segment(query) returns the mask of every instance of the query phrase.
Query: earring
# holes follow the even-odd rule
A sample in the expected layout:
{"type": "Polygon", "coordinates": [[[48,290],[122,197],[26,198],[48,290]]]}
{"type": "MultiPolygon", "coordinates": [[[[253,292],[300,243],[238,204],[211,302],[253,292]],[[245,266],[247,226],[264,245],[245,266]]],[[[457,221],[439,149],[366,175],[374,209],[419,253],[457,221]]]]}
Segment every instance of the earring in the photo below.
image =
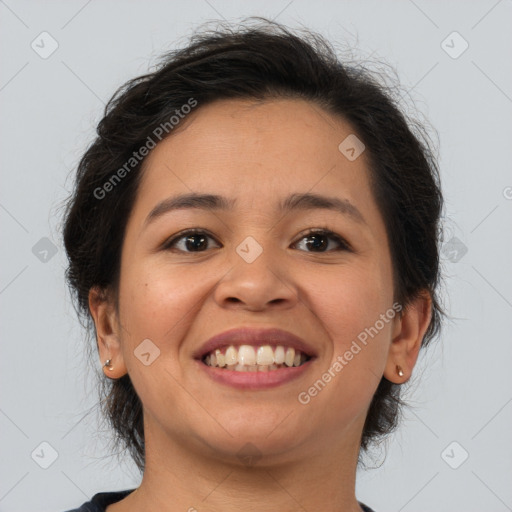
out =
{"type": "Polygon", "coordinates": [[[104,367],[108,367],[109,370],[113,370],[113,366],[111,366],[111,359],[107,359],[105,362],[104,367]]]}
{"type": "Polygon", "coordinates": [[[396,365],[396,371],[399,377],[403,377],[404,373],[402,369],[399,365],[396,365]]]}

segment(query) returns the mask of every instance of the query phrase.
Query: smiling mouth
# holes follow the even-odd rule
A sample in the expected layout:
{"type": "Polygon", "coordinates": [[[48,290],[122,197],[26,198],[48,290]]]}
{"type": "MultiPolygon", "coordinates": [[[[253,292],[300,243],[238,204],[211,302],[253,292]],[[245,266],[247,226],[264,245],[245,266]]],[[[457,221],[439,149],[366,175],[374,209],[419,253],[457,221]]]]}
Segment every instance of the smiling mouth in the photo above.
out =
{"type": "Polygon", "coordinates": [[[245,345],[236,346],[230,345],[230,346],[219,348],[207,354],[201,359],[206,366],[240,372],[267,372],[285,368],[298,367],[311,359],[311,357],[292,347],[264,345],[259,346],[245,345]]]}

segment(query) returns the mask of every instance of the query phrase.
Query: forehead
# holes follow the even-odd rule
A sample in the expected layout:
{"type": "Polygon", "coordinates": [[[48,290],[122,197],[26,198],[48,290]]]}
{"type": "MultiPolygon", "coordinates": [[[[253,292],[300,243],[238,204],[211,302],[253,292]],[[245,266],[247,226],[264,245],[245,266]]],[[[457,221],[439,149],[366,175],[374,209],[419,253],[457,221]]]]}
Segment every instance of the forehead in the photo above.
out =
{"type": "Polygon", "coordinates": [[[351,188],[357,188],[361,193],[368,185],[368,172],[364,153],[354,161],[349,161],[339,150],[340,143],[355,132],[347,122],[326,112],[316,105],[302,100],[282,99],[259,102],[247,100],[224,100],[198,107],[184,119],[173,133],[157,145],[145,160],[139,195],[159,193],[167,182],[171,189],[193,187],[188,192],[211,191],[215,188],[227,192],[252,187],[253,195],[278,189],[288,189],[296,192],[299,185],[307,188],[332,187],[336,182],[343,185],[349,194],[351,188]]]}
{"type": "Polygon", "coordinates": [[[299,163],[306,157],[314,158],[320,163],[330,156],[338,158],[342,156],[338,148],[339,143],[354,131],[347,122],[326,112],[314,104],[303,100],[281,99],[260,101],[238,100],[221,100],[202,107],[200,105],[180,123],[170,136],[158,145],[149,156],[146,163],[150,165],[160,157],[164,158],[172,156],[174,161],[181,162],[184,155],[188,161],[198,159],[204,162],[212,151],[219,157],[235,159],[239,165],[246,159],[248,165],[258,162],[267,163],[270,159],[277,163],[299,163]]]}

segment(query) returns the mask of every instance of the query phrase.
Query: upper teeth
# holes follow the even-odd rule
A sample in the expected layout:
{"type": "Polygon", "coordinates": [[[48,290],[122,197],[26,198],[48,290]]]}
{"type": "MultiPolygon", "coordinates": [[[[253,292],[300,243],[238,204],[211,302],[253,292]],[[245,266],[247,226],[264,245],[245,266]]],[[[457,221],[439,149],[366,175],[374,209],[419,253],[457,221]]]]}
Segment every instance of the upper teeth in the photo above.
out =
{"type": "Polygon", "coordinates": [[[237,347],[230,345],[224,352],[220,349],[210,352],[205,359],[205,363],[210,366],[217,366],[222,367],[235,365],[252,366],[254,365],[265,366],[284,364],[288,366],[298,366],[308,358],[301,352],[289,347],[278,346],[274,347],[267,345],[256,347],[249,345],[242,345],[237,347]]]}

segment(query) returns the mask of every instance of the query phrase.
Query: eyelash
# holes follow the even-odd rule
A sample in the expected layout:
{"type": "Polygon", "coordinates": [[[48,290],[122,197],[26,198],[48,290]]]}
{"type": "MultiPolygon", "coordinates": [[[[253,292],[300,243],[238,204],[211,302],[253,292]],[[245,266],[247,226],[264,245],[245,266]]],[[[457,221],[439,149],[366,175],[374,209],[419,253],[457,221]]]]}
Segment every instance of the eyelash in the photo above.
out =
{"type": "MultiPolygon", "coordinates": [[[[351,247],[346,240],[325,226],[321,228],[313,228],[302,234],[301,235],[297,243],[303,239],[315,235],[324,236],[338,242],[339,247],[333,251],[344,251],[353,252],[351,247]]],[[[214,239],[214,237],[204,230],[198,228],[194,228],[182,232],[166,242],[162,248],[164,250],[172,250],[176,243],[180,240],[191,235],[205,235],[210,238],[214,239]]],[[[316,254],[320,254],[332,252],[333,250],[329,251],[321,251],[317,252],[313,251],[304,251],[316,254]]],[[[179,251],[190,254],[205,252],[206,251],[179,251]]]]}

